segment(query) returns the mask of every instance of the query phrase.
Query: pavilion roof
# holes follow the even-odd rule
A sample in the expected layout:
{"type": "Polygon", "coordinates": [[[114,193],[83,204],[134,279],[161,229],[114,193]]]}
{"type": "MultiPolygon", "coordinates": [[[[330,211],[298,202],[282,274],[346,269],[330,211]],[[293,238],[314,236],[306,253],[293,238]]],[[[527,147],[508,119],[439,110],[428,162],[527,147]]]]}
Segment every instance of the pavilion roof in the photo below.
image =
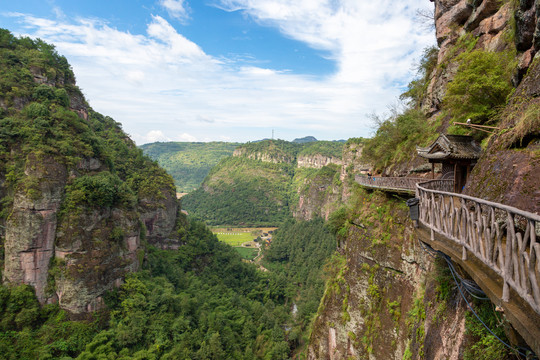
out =
{"type": "Polygon", "coordinates": [[[417,147],[417,151],[420,156],[432,160],[458,159],[463,160],[474,160],[478,159],[482,151],[479,145],[471,136],[461,135],[449,135],[441,134],[434,143],[427,147],[417,147]]]}

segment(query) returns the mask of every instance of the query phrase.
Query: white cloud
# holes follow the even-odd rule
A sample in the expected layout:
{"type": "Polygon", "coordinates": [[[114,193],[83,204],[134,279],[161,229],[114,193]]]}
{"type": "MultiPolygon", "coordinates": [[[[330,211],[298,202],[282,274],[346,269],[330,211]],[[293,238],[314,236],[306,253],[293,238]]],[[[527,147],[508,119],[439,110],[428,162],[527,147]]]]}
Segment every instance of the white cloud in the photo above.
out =
{"type": "Polygon", "coordinates": [[[263,76],[274,75],[278,72],[271,69],[262,68],[256,67],[250,67],[245,66],[247,67],[242,67],[240,68],[241,72],[247,75],[263,76]]]}
{"type": "Polygon", "coordinates": [[[171,16],[179,20],[180,22],[185,23],[189,18],[189,13],[186,2],[185,0],[160,0],[160,5],[164,7],[168,12],[171,16]]]}
{"type": "Polygon", "coordinates": [[[182,133],[175,137],[175,141],[192,142],[196,142],[197,140],[197,138],[187,133],[182,133]]]}
{"type": "Polygon", "coordinates": [[[26,34],[54,43],[60,53],[66,56],[73,67],[79,85],[94,109],[118,120],[137,143],[173,140],[185,141],[230,139],[234,141],[247,141],[270,136],[272,128],[281,138],[291,139],[311,134],[321,139],[334,139],[370,135],[371,121],[366,114],[381,112],[400,94],[399,86],[410,78],[412,61],[435,39],[416,30],[412,21],[415,8],[423,5],[423,0],[388,1],[352,0],[221,0],[220,7],[229,11],[240,10],[257,21],[277,28],[288,37],[302,41],[315,48],[327,50],[338,65],[336,73],[323,79],[275,70],[269,67],[241,66],[244,62],[234,58],[215,58],[205,53],[199,46],[182,35],[162,17],[152,16],[145,34],[133,34],[116,29],[98,20],[80,19],[76,21],[43,19],[15,13],[23,23],[26,34]]]}
{"type": "Polygon", "coordinates": [[[414,22],[416,8],[424,6],[424,0],[382,0],[376,1],[360,0],[220,0],[220,8],[230,11],[242,11],[262,24],[276,27],[287,36],[306,43],[313,48],[331,51],[331,57],[338,62],[339,69],[336,75],[337,80],[347,82],[359,82],[382,86],[389,85],[381,83],[385,75],[391,79],[401,79],[408,75],[412,62],[422,48],[434,42],[433,34],[428,34],[414,22]]]}
{"type": "Polygon", "coordinates": [[[193,142],[198,141],[196,137],[187,133],[180,133],[165,135],[163,131],[159,130],[152,130],[145,134],[146,135],[135,134],[131,136],[134,141],[139,144],[158,142],[180,141],[183,142],[193,142]]]}
{"type": "Polygon", "coordinates": [[[150,130],[146,135],[142,135],[136,134],[131,137],[137,142],[145,143],[154,142],[159,142],[157,141],[163,142],[172,141],[172,139],[164,135],[164,133],[160,130],[150,130]]]}

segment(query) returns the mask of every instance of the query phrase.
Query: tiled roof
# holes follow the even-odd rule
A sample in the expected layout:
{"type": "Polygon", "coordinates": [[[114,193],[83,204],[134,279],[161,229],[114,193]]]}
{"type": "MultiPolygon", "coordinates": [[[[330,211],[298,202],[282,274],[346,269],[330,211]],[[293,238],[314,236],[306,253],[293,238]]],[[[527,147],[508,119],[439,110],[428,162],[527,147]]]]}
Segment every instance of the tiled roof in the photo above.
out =
{"type": "Polygon", "coordinates": [[[425,148],[417,147],[417,151],[420,156],[425,158],[434,160],[451,159],[468,159],[473,160],[478,159],[481,153],[481,148],[471,136],[459,135],[447,135],[441,134],[433,144],[425,148]]]}

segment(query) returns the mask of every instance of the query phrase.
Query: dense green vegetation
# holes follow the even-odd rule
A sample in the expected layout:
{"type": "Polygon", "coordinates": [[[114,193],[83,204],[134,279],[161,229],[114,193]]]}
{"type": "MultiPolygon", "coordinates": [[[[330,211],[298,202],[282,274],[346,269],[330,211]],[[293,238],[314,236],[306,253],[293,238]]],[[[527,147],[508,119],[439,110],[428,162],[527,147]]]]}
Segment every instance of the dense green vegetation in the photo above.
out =
{"type": "Polygon", "coordinates": [[[212,170],[202,184],[201,188],[185,196],[182,200],[182,205],[191,215],[212,225],[247,225],[254,226],[277,225],[288,218],[291,204],[295,205],[298,197],[297,186],[302,185],[300,180],[292,181],[296,174],[301,174],[302,181],[330,172],[335,176],[335,169],[331,166],[324,167],[320,170],[312,169],[296,168],[296,157],[317,155],[340,158],[343,148],[343,144],[339,142],[321,141],[298,144],[280,140],[268,140],[243,145],[237,149],[240,155],[224,159],[212,170]]]}
{"type": "Polygon", "coordinates": [[[232,224],[262,226],[279,224],[289,216],[287,193],[293,170],[289,164],[281,164],[267,163],[242,157],[231,157],[224,160],[214,167],[207,178],[199,189],[185,196],[182,200],[182,205],[192,216],[205,221],[210,225],[232,224]]]}
{"type": "Polygon", "coordinates": [[[244,156],[249,157],[250,155],[263,154],[263,153],[269,157],[267,158],[275,159],[280,161],[292,163],[295,159],[298,152],[303,148],[304,144],[288,142],[288,141],[278,139],[276,140],[266,140],[248,143],[241,146],[239,149],[244,156]]]}
{"type": "Polygon", "coordinates": [[[251,158],[259,154],[265,154],[268,158],[283,162],[295,163],[299,156],[321,155],[331,157],[341,158],[343,147],[343,142],[325,141],[291,142],[279,140],[267,140],[245,144],[238,148],[242,155],[251,158]]]}
{"type": "Polygon", "coordinates": [[[339,142],[325,141],[309,142],[299,151],[298,156],[302,156],[319,155],[338,158],[341,158],[343,149],[343,143],[339,142]]]}
{"type": "Polygon", "coordinates": [[[163,251],[151,248],[147,255],[143,271],[129,276],[121,288],[109,294],[107,298],[108,310],[94,315],[87,321],[69,321],[65,313],[55,305],[39,306],[29,286],[0,287],[0,350],[4,359],[50,359],[54,358],[105,359],[287,359],[296,342],[284,328],[293,323],[287,303],[286,284],[281,275],[256,271],[255,266],[244,263],[234,249],[220,242],[202,223],[193,222],[187,229],[186,244],[177,251],[163,251]]]}
{"type": "Polygon", "coordinates": [[[395,111],[387,118],[374,117],[377,127],[375,135],[366,141],[362,156],[374,165],[375,171],[380,171],[412,157],[416,145],[423,146],[427,145],[437,137],[439,131],[443,128],[450,134],[469,134],[480,140],[486,137],[487,133],[456,125],[449,125],[455,122],[464,122],[469,118],[473,124],[483,124],[496,125],[499,120],[497,116],[507,101],[508,97],[513,91],[511,79],[516,64],[514,51],[494,52],[476,48],[477,38],[466,32],[448,52],[444,61],[437,65],[438,49],[433,47],[427,48],[417,66],[418,76],[408,84],[408,89],[400,96],[406,103],[405,108],[395,111]],[[456,74],[448,85],[439,116],[429,121],[422,106],[432,74],[444,72],[451,62],[459,64],[456,74]]]}
{"type": "Polygon", "coordinates": [[[389,117],[385,118],[374,116],[377,129],[373,137],[365,140],[362,154],[363,158],[373,165],[374,171],[382,171],[392,165],[410,158],[417,145],[426,145],[437,137],[438,122],[428,123],[426,115],[421,108],[422,102],[425,97],[431,74],[437,64],[437,48],[431,47],[426,49],[417,67],[417,78],[409,83],[407,91],[402,94],[401,98],[407,102],[404,109],[395,109],[389,117]]]}
{"type": "Polygon", "coordinates": [[[254,260],[254,259],[257,255],[259,251],[259,250],[255,248],[245,247],[235,247],[235,249],[240,255],[243,259],[250,260],[254,260]]]}
{"type": "MultiPolygon", "coordinates": [[[[288,256],[287,263],[278,257],[267,263],[275,264],[276,272],[260,272],[255,265],[245,263],[235,249],[219,241],[202,222],[177,221],[177,233],[182,234],[182,246],[176,251],[159,250],[144,244],[146,251],[138,254],[143,264],[140,272],[127,275],[123,285],[105,296],[106,308],[76,320],[56,304],[40,305],[31,286],[0,285],[0,354],[7,359],[288,359],[303,337],[308,315],[291,316],[293,301],[309,310],[318,302],[317,291],[309,292],[311,284],[317,285],[315,274],[298,271],[305,264],[306,256],[288,256]],[[288,278],[305,285],[299,293],[286,288],[288,278]]],[[[2,204],[0,224],[9,216],[14,194],[23,190],[30,198],[39,199],[44,185],[54,181],[66,182],[58,219],[60,226],[67,219],[78,220],[79,212],[117,209],[135,216],[138,206],[159,206],[159,200],[175,190],[171,177],[153,161],[143,155],[113,119],[92,111],[74,84],[74,76],[64,58],[56,54],[53,47],[38,40],[16,38],[3,29],[0,33],[1,88],[0,127],[0,171],[2,204]],[[43,82],[36,82],[27,67],[31,63],[43,82]]],[[[245,158],[229,158],[216,167],[205,185],[211,188],[217,183],[216,194],[224,189],[223,199],[234,192],[260,206],[255,210],[248,205],[234,220],[281,222],[288,218],[287,187],[293,174],[293,165],[265,163],[245,158]],[[245,179],[244,185],[232,183],[230,179],[245,179]]],[[[122,227],[96,229],[90,243],[103,243],[109,232],[113,241],[122,237],[122,227]]],[[[294,232],[305,241],[313,241],[307,248],[317,248],[318,242],[327,243],[315,230],[294,232]]],[[[61,259],[52,259],[50,290],[54,292],[54,275],[66,262],[61,259]]],[[[142,228],[141,236],[144,240],[144,224],[139,224],[142,228]]],[[[324,262],[324,256],[317,256],[318,261],[324,262]]]]}
{"type": "Polygon", "coordinates": [[[446,106],[457,121],[464,121],[468,119],[477,124],[483,124],[494,117],[501,107],[506,104],[507,98],[513,89],[511,82],[512,70],[514,66],[513,57],[511,53],[497,53],[481,50],[462,53],[457,59],[460,65],[456,74],[449,84],[444,101],[446,106]]]}
{"type": "Polygon", "coordinates": [[[164,189],[173,190],[172,178],[154,162],[147,158],[124,133],[119,123],[94,111],[86,105],[80,91],[74,84],[74,76],[64,57],[57,54],[53,47],[39,40],[13,37],[7,30],[0,30],[0,78],[1,98],[6,108],[0,107],[0,178],[5,176],[4,190],[6,195],[2,197],[0,216],[5,219],[9,214],[14,192],[22,187],[31,198],[39,198],[41,194],[39,179],[24,174],[25,167],[38,168],[42,162],[55,163],[82,176],[70,178],[66,187],[66,201],[64,208],[73,209],[82,204],[96,207],[133,206],[139,198],[160,198],[164,189]],[[80,163],[88,159],[96,159],[105,172],[81,174],[80,163]],[[79,115],[71,107],[76,101],[87,109],[87,119],[79,115]],[[29,66],[34,73],[46,76],[47,84],[35,83],[29,66]]]}
{"type": "Polygon", "coordinates": [[[378,127],[375,134],[372,138],[366,140],[362,155],[366,159],[371,163],[376,171],[381,171],[391,165],[409,158],[418,145],[427,145],[431,141],[435,140],[437,134],[435,130],[435,126],[426,126],[426,118],[422,110],[414,108],[409,108],[404,111],[384,120],[378,119],[378,127]]]}
{"type": "Polygon", "coordinates": [[[307,222],[296,222],[291,220],[283,224],[276,232],[273,238],[272,246],[264,252],[264,266],[279,277],[286,280],[285,292],[288,299],[293,299],[297,309],[295,317],[295,326],[288,335],[290,340],[296,339],[300,348],[305,344],[306,339],[300,339],[301,334],[308,336],[311,323],[317,311],[325,286],[325,280],[323,274],[323,268],[336,248],[335,236],[326,228],[321,218],[307,222]]]}
{"type": "Polygon", "coordinates": [[[156,142],[158,143],[145,144],[140,146],[144,154],[156,161],[173,177],[178,192],[189,192],[198,188],[213,166],[218,164],[220,160],[231,155],[236,147],[241,143],[213,142],[204,143],[200,142],[166,142],[168,143],[156,142]]]}

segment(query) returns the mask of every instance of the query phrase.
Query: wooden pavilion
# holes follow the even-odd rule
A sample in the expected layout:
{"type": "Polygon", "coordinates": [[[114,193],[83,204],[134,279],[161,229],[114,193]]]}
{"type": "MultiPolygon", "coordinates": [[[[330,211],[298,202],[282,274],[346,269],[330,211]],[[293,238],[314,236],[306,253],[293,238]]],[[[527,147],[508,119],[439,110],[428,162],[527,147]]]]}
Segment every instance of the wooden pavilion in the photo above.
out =
{"type": "Polygon", "coordinates": [[[460,193],[464,187],[473,166],[474,166],[482,151],[479,145],[471,136],[461,135],[449,135],[441,134],[433,144],[427,147],[417,147],[417,151],[420,156],[426,158],[432,165],[432,178],[434,178],[434,169],[435,163],[442,163],[442,174],[441,179],[454,179],[454,192],[460,193]]]}

